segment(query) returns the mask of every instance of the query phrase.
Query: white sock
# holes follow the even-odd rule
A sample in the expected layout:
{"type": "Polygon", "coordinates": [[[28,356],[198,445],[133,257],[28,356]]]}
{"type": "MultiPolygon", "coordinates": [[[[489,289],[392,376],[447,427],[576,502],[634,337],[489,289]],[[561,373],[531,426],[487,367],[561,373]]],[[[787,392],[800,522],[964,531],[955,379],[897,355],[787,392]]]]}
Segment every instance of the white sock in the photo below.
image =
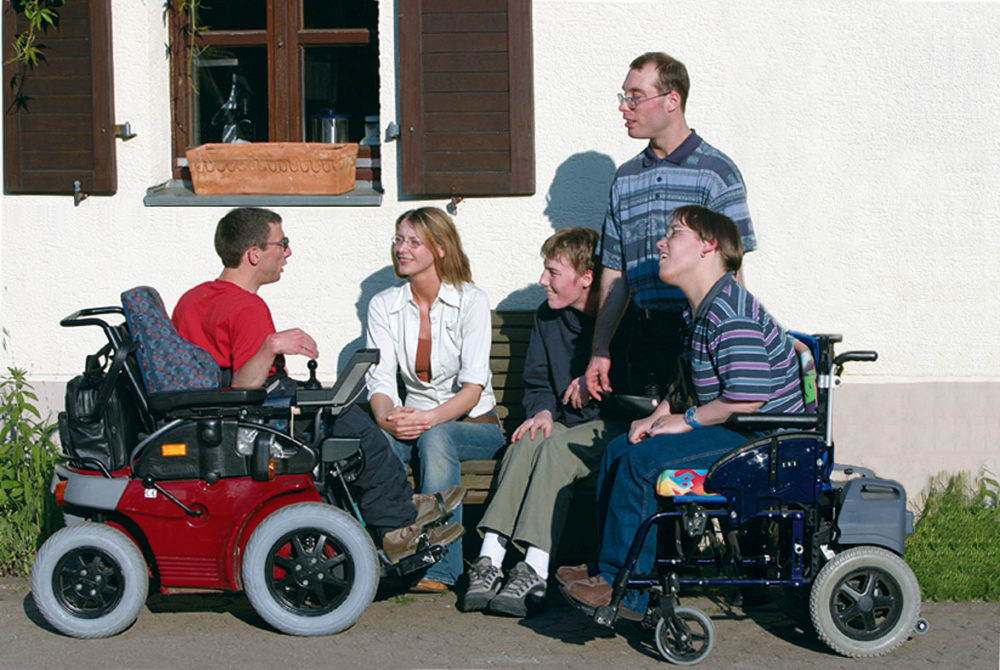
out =
{"type": "Polygon", "coordinates": [[[492,531],[489,531],[485,533],[479,557],[488,557],[493,565],[497,567],[502,565],[505,555],[508,538],[492,531]]]}
{"type": "Polygon", "coordinates": [[[525,557],[525,561],[538,575],[542,580],[547,580],[550,560],[550,556],[549,552],[544,551],[534,546],[528,546],[525,557]]]}

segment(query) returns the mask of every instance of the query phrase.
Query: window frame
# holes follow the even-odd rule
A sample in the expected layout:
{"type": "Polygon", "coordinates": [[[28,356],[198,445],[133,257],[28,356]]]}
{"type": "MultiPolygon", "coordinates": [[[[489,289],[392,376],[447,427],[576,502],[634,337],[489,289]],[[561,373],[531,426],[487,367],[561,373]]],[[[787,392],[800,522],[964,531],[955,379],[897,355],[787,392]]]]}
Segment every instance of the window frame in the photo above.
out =
{"type": "MultiPolygon", "coordinates": [[[[267,3],[268,27],[263,30],[220,30],[199,32],[194,39],[195,46],[262,46],[266,47],[268,66],[268,142],[303,142],[302,62],[298,52],[304,47],[363,45],[370,43],[373,34],[366,28],[316,29],[298,28],[303,25],[303,0],[271,0],[267,3]]],[[[188,75],[191,46],[190,38],[185,32],[185,21],[172,10],[169,15],[172,139],[173,154],[172,175],[174,179],[190,180],[185,157],[187,149],[192,147],[194,116],[192,90],[188,75]]]]}

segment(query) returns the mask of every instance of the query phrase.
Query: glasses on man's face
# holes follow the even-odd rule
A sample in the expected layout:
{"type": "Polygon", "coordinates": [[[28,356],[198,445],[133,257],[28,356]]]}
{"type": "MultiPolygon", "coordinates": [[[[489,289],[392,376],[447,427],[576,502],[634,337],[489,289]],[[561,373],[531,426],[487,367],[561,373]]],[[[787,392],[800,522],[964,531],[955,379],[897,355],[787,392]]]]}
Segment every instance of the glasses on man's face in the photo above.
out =
{"type": "Polygon", "coordinates": [[[669,95],[673,91],[669,91],[665,93],[650,97],[644,97],[626,96],[622,93],[616,94],[620,105],[624,102],[630,110],[635,110],[641,103],[669,95]]]}
{"type": "Polygon", "coordinates": [[[420,248],[424,243],[418,238],[414,237],[408,238],[398,235],[394,235],[392,238],[392,245],[395,247],[404,245],[412,249],[420,248]]]}
{"type": "Polygon", "coordinates": [[[258,243],[257,247],[263,247],[265,248],[270,245],[279,245],[284,249],[282,250],[287,250],[289,246],[289,239],[287,236],[276,242],[264,242],[258,243]]]}

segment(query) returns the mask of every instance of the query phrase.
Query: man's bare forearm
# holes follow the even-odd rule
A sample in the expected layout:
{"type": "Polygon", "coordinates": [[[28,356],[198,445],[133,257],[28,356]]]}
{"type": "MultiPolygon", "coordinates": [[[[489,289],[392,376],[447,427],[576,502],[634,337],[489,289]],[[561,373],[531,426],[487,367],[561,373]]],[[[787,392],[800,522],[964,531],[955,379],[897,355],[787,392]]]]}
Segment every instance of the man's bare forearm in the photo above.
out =
{"type": "Polygon", "coordinates": [[[600,287],[600,299],[592,345],[592,354],[602,356],[609,356],[611,340],[616,332],[629,301],[628,289],[622,272],[604,267],[602,271],[600,287]]]}

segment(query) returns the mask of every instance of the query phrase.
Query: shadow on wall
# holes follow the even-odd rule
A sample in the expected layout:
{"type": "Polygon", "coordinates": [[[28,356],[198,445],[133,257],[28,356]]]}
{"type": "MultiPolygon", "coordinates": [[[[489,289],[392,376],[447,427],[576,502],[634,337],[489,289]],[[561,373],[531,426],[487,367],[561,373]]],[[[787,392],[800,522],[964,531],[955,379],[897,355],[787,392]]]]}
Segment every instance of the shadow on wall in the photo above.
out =
{"type": "Polygon", "coordinates": [[[395,276],[392,266],[388,265],[365,278],[360,285],[360,293],[355,304],[358,320],[360,324],[360,335],[348,343],[339,353],[337,364],[337,373],[344,369],[355,351],[364,347],[366,342],[367,314],[369,301],[380,291],[394,285],[401,280],[395,276]]]}
{"type": "MultiPolygon", "coordinates": [[[[592,151],[572,155],[558,167],[546,197],[547,203],[544,213],[549,220],[554,232],[574,226],[594,228],[600,230],[606,213],[609,189],[617,168],[611,156],[592,151]]],[[[498,309],[534,309],[545,297],[544,290],[536,283],[512,292],[494,306],[498,309]]]]}

